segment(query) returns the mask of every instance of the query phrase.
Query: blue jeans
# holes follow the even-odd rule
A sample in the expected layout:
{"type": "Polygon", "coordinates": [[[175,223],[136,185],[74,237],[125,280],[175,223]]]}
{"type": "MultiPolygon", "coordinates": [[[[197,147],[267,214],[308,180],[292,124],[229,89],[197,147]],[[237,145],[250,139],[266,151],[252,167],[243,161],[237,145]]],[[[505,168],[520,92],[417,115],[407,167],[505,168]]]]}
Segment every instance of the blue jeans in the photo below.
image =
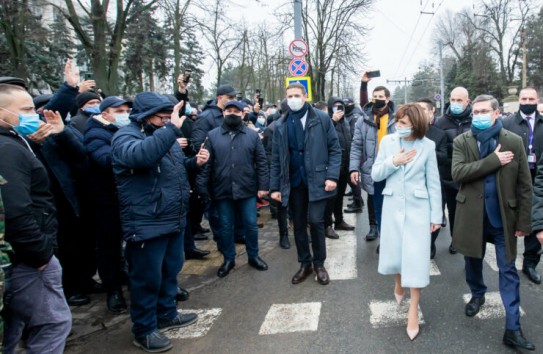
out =
{"type": "MultiPolygon", "coordinates": [[[[506,329],[511,330],[516,330],[520,329],[520,297],[519,290],[520,280],[515,265],[515,260],[508,263],[503,229],[494,228],[490,223],[485,216],[484,227],[484,244],[486,249],[486,241],[493,242],[495,246],[497,263],[499,270],[499,291],[505,308],[506,316],[506,329]]],[[[486,292],[487,288],[484,282],[482,270],[483,268],[483,259],[469,257],[465,257],[466,282],[470,288],[473,297],[482,297],[486,292]]]]}
{"type": "Polygon", "coordinates": [[[129,274],[131,290],[130,294],[131,298],[130,314],[133,324],[132,331],[135,336],[147,335],[157,329],[157,321],[169,321],[177,315],[176,301],[177,287],[177,276],[183,266],[184,258],[183,251],[184,225],[181,225],[183,231],[165,235],[142,242],[128,242],[126,252],[130,270],[129,274]]]}
{"type": "Polygon", "coordinates": [[[381,225],[382,211],[384,198],[382,194],[383,189],[386,187],[386,181],[376,182],[373,183],[374,187],[374,193],[372,197],[374,208],[375,217],[377,224],[379,228],[379,233],[381,230],[381,225]]]}
{"type": "MultiPolygon", "coordinates": [[[[220,252],[224,254],[223,248],[224,248],[221,235],[221,218],[217,203],[217,201],[211,201],[208,206],[207,213],[209,223],[213,236],[214,241],[217,243],[217,247],[220,252]]],[[[234,230],[235,241],[241,241],[245,239],[244,226],[243,221],[240,215],[237,214],[235,215],[234,230]]],[[[255,214],[256,212],[256,203],[255,205],[255,214]]]]}
{"type": "Polygon", "coordinates": [[[227,199],[222,199],[214,201],[217,210],[219,214],[221,229],[219,237],[223,255],[225,261],[234,261],[236,256],[235,243],[235,238],[236,220],[238,216],[242,224],[245,236],[247,253],[249,260],[258,256],[258,232],[257,219],[256,196],[239,200],[227,199]]]}

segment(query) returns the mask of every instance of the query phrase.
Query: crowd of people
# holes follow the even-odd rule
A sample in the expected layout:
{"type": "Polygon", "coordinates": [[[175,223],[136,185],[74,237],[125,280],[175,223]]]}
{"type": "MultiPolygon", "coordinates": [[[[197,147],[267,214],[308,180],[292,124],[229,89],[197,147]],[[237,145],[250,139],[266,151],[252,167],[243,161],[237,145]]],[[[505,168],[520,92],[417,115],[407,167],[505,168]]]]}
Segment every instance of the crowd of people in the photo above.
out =
{"type": "Polygon", "coordinates": [[[436,256],[435,242],[442,227],[448,224],[452,238],[448,251],[465,255],[466,281],[472,294],[464,314],[474,317],[484,304],[486,288],[481,271],[487,241],[495,244],[501,294],[507,314],[503,344],[534,351],[535,347],[521,333],[519,279],[515,265],[517,237],[524,237],[525,248],[522,271],[534,284],[542,283],[537,271],[543,239],[543,112],[536,89],[526,87],[519,92],[519,113],[503,118],[496,98],[484,94],[471,99],[465,87],[453,88],[443,116],[436,118],[433,100],[425,98],[396,107],[386,86],[376,86],[369,96],[367,70],[361,75],[360,106],[351,98],[330,97],[327,102],[308,103],[306,88],[297,82],[287,86],[282,104],[263,107],[263,98],[246,99],[230,85],[219,85],[215,97],[201,109],[189,99],[189,83],[180,75],[174,96],[145,91],[133,97],[103,96],[92,81],[81,81],[77,69],[67,60],[64,83],[54,94],[31,97],[22,78],[0,77],[0,232],[6,235],[0,246],[2,267],[5,276],[3,350],[12,354],[23,336],[28,352],[61,353],[71,329],[71,306],[89,305],[89,293],[106,292],[106,308],[116,315],[130,310],[134,345],[148,352],[168,351],[173,345],[163,332],[193,324],[199,319],[196,313],[180,313],[176,304],[190,296],[177,282],[185,259],[204,259],[210,252],[197,247],[196,242],[212,236],[223,259],[216,276],[226,277],[236,265],[236,242],[245,244],[249,267],[265,272],[269,265],[260,257],[258,237],[258,208],[268,205],[277,222],[279,247],[289,249],[289,226],[291,222],[299,265],[290,282],[300,284],[315,272],[317,282],[325,286],[331,280],[325,267],[327,239],[339,239],[338,230],[355,231],[344,219],[344,213],[361,213],[367,205],[369,230],[364,239],[369,242],[378,239],[379,273],[394,276],[394,299],[401,304],[409,288],[410,302],[406,332],[412,341],[419,335],[418,308],[422,289],[429,285],[430,260],[436,256]],[[126,302],[122,286],[130,285],[130,304],[126,302]],[[348,185],[353,202],[343,209],[348,185]],[[206,216],[210,230],[202,226],[206,216]]]}

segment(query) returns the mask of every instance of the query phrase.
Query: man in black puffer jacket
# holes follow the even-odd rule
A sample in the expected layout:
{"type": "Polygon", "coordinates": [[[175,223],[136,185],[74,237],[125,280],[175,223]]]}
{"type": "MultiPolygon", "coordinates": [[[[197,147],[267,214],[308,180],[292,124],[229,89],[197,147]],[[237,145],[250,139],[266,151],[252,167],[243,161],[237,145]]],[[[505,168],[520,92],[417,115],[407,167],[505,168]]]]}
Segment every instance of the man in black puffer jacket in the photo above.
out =
{"type": "MultiPolygon", "coordinates": [[[[441,173],[442,187],[442,191],[447,205],[450,233],[452,238],[455,218],[456,206],[456,196],[458,192],[458,185],[453,181],[451,169],[452,165],[453,140],[459,135],[471,129],[471,106],[468,91],[462,87],[457,87],[451,91],[450,97],[450,101],[443,116],[437,119],[434,126],[446,132],[447,138],[447,150],[448,162],[442,165],[441,173]]],[[[449,247],[449,251],[452,255],[457,253],[451,242],[449,247]]]]}
{"type": "Polygon", "coordinates": [[[196,321],[197,315],[193,313],[183,314],[178,313],[175,300],[177,293],[177,275],[183,266],[183,239],[189,195],[189,186],[186,168],[196,168],[206,163],[208,158],[208,151],[201,149],[195,158],[187,159],[177,141],[182,135],[180,128],[184,121],[179,116],[180,103],[175,106],[167,97],[151,92],[144,92],[136,96],[130,116],[131,123],[117,132],[112,141],[112,164],[116,179],[123,232],[123,236],[127,243],[126,256],[130,266],[131,304],[131,317],[133,322],[134,344],[147,351],[165,351],[172,347],[171,341],[159,331],[186,326],[196,321]]]}
{"type": "Polygon", "coordinates": [[[199,194],[204,196],[207,192],[219,211],[221,230],[219,238],[220,249],[224,257],[224,262],[217,272],[219,277],[225,277],[235,265],[235,253],[234,233],[235,215],[240,215],[245,232],[248,263],[255,268],[262,271],[268,268],[267,264],[258,256],[258,235],[256,197],[262,198],[267,195],[269,187],[269,177],[268,166],[264,148],[258,133],[246,127],[242,122],[244,104],[233,99],[225,105],[223,125],[212,130],[209,134],[209,140],[207,145],[211,154],[210,162],[206,167],[204,173],[199,176],[198,184],[199,194]]]}
{"type": "Polygon", "coordinates": [[[327,203],[325,214],[325,236],[334,239],[338,239],[339,235],[334,230],[332,226],[333,222],[335,223],[335,230],[340,230],[351,231],[355,229],[354,226],[347,224],[343,218],[343,199],[349,176],[349,162],[352,137],[352,132],[350,126],[345,117],[345,106],[343,100],[337,97],[331,97],[328,101],[328,113],[334,125],[338,138],[342,153],[339,179],[337,186],[337,192],[336,196],[329,199],[327,203]],[[334,214],[334,222],[332,219],[332,214],[334,214]]]}

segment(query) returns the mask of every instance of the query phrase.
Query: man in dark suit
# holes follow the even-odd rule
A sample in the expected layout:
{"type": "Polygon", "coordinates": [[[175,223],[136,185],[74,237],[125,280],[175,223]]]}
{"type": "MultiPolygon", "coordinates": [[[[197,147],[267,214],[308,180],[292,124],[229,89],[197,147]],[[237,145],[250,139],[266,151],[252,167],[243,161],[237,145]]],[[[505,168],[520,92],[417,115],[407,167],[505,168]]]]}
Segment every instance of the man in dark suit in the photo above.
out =
{"type": "MultiPolygon", "coordinates": [[[[438,167],[441,176],[443,170],[443,166],[447,164],[448,160],[447,155],[447,135],[443,130],[439,129],[433,125],[434,121],[435,107],[433,101],[428,98],[422,98],[415,101],[425,112],[428,120],[429,128],[427,131],[425,136],[431,140],[434,141],[435,145],[438,167]]],[[[434,259],[436,251],[435,242],[439,234],[441,228],[438,228],[436,231],[432,232],[431,239],[431,249],[430,258],[434,259]]],[[[446,203],[444,194],[442,196],[442,207],[444,216],[445,202],[446,203]]],[[[442,186],[442,192],[443,190],[443,184],[442,186]]],[[[445,217],[442,219],[445,220],[445,217]]]]}
{"type": "Polygon", "coordinates": [[[472,297],[465,309],[466,316],[475,316],[485,301],[486,286],[483,279],[482,266],[487,242],[494,243],[499,271],[499,288],[506,315],[506,324],[503,343],[509,346],[535,351],[535,346],[524,337],[520,324],[520,297],[519,290],[520,280],[515,266],[517,237],[529,235],[531,231],[531,212],[532,186],[525,149],[520,137],[502,128],[498,101],[490,95],[480,95],[473,102],[473,116],[471,130],[455,138],[453,148],[452,177],[460,186],[456,199],[457,203],[453,242],[453,246],[465,256],[466,280],[470,288],[472,297]]]}
{"type": "MultiPolygon", "coordinates": [[[[536,171],[536,163],[543,154],[543,117],[537,110],[537,105],[539,101],[539,95],[535,89],[527,87],[521,90],[519,96],[519,111],[513,115],[504,120],[503,124],[505,129],[511,131],[520,136],[523,140],[524,146],[528,160],[532,181],[534,182],[536,171]]],[[[541,275],[535,270],[540,260],[540,254],[541,246],[535,235],[536,234],[532,234],[524,238],[524,242],[525,250],[522,270],[534,284],[541,284],[541,275]]]]}

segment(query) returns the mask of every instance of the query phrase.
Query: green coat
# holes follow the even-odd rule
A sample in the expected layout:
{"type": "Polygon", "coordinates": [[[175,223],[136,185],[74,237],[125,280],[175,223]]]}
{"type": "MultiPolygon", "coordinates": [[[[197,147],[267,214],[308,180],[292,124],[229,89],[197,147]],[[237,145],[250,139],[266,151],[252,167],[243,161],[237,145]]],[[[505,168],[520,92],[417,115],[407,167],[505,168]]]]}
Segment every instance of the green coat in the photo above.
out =
{"type": "Polygon", "coordinates": [[[532,186],[530,172],[522,139],[512,132],[502,129],[499,137],[500,151],[510,151],[514,153],[514,159],[508,164],[502,167],[497,155],[493,152],[483,159],[480,159],[478,144],[471,131],[459,135],[453,142],[452,176],[454,181],[460,184],[460,188],[456,198],[457,203],[453,239],[453,245],[459,252],[468,257],[483,258],[484,185],[486,176],[492,173],[497,173],[496,182],[502,220],[504,227],[505,242],[508,261],[514,260],[517,253],[515,231],[521,231],[527,234],[531,233],[531,216],[532,186]]]}

